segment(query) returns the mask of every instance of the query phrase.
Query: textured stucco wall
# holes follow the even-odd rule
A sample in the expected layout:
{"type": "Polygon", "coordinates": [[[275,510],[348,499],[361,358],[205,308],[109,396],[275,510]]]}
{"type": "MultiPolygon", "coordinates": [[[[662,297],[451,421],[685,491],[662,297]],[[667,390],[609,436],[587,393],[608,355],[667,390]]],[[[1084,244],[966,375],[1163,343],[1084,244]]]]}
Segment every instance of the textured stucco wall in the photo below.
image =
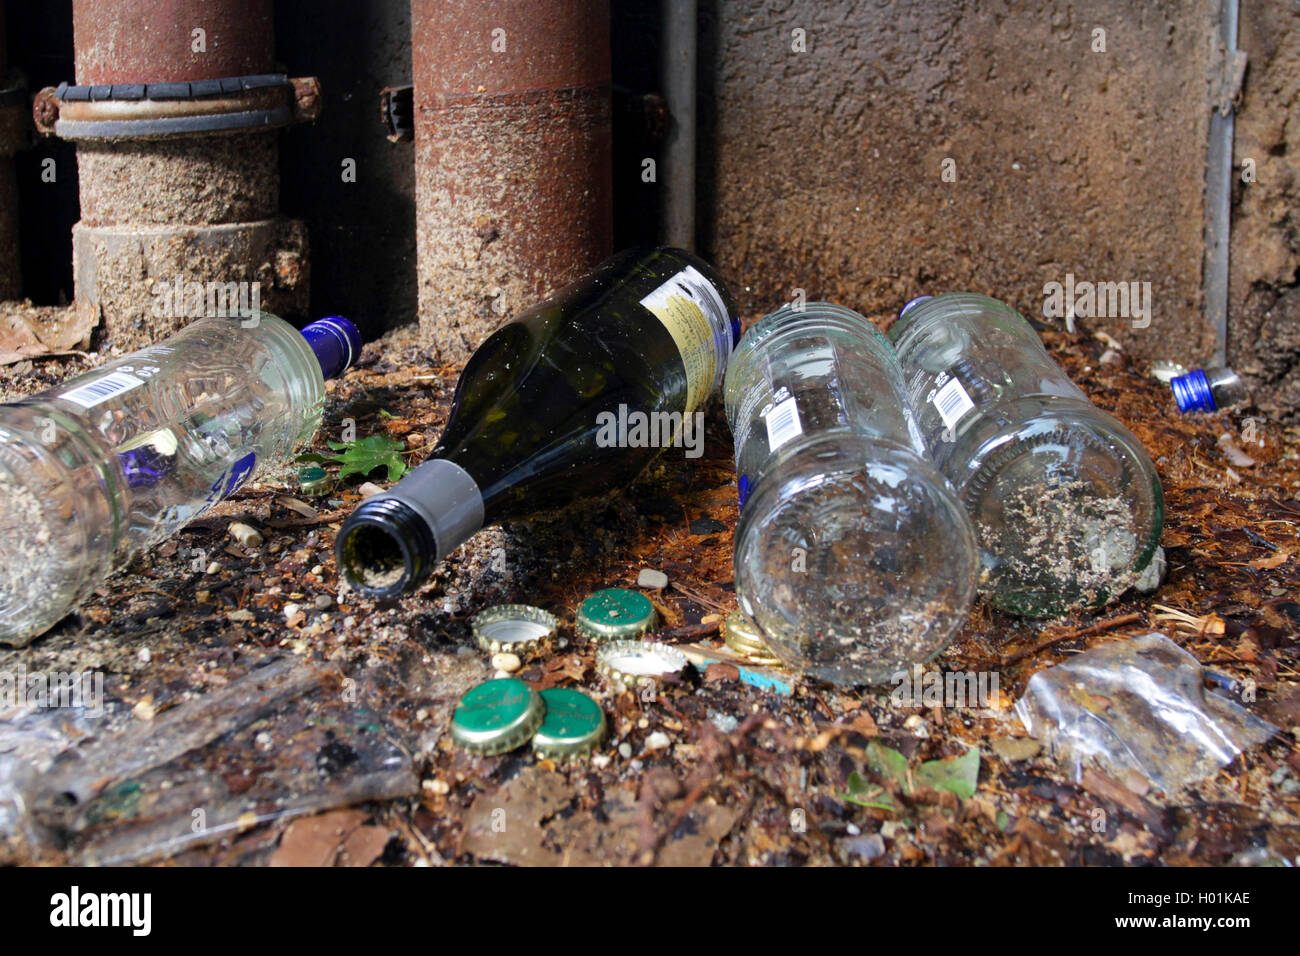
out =
{"type": "Polygon", "coordinates": [[[1300,421],[1300,218],[1295,210],[1300,209],[1300,2],[1243,3],[1238,46],[1249,54],[1249,64],[1236,124],[1234,205],[1229,292],[1229,360],[1255,387],[1257,400],[1265,414],[1284,421],[1300,421]]]}
{"type": "Polygon", "coordinates": [[[1141,355],[1208,355],[1213,335],[1200,316],[1209,11],[1206,2],[1143,3],[1109,0],[1087,3],[842,0],[771,2],[722,0],[708,9],[716,47],[713,103],[703,109],[717,148],[713,168],[703,170],[703,194],[711,197],[709,250],[737,285],[744,309],[764,312],[791,298],[795,287],[875,315],[892,314],[907,298],[927,291],[974,290],[1007,300],[1027,314],[1041,314],[1045,282],[1066,280],[1151,282],[1151,327],[1135,330],[1127,317],[1093,321],[1141,355]],[[792,52],[795,28],[806,30],[807,52],[792,52]],[[944,159],[955,161],[956,182],[942,180],[944,159]],[[1096,28],[1105,30],[1105,52],[1093,52],[1096,28]]]}

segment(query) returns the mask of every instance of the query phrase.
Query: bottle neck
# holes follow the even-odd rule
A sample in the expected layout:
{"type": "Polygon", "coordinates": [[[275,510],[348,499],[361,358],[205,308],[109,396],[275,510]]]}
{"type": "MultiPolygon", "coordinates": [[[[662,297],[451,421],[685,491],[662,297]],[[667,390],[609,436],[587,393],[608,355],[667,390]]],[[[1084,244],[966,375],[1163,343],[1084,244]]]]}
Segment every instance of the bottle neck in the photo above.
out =
{"type": "Polygon", "coordinates": [[[351,321],[340,316],[329,316],[310,323],[300,331],[315,355],[325,379],[340,377],[360,357],[362,341],[359,331],[351,321]]]}
{"type": "Polygon", "coordinates": [[[338,565],[353,586],[373,596],[388,597],[412,591],[434,567],[482,527],[484,520],[484,500],[475,481],[465,470],[447,459],[435,458],[423,463],[388,491],[365,500],[341,527],[336,543],[338,565]]]}

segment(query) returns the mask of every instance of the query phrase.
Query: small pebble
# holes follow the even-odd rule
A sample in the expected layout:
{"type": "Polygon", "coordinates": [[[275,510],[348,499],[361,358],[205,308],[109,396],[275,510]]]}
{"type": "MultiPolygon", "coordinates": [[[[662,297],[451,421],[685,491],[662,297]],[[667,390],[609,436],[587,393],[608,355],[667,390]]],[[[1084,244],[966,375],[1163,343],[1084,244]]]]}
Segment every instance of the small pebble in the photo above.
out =
{"type": "Polygon", "coordinates": [[[737,719],[731,715],[718,713],[710,716],[711,721],[718,730],[728,734],[734,732],[737,728],[739,723],[737,719]]]}
{"type": "Polygon", "coordinates": [[[521,661],[519,657],[513,653],[507,652],[501,652],[492,656],[490,665],[498,671],[510,674],[520,669],[521,661]]]}
{"type": "Polygon", "coordinates": [[[206,567],[206,574],[211,575],[215,575],[221,570],[221,566],[219,562],[213,561],[206,567]]]}
{"type": "Polygon", "coordinates": [[[445,795],[450,791],[450,785],[445,781],[438,779],[431,779],[422,782],[422,788],[436,794],[445,795]]]}
{"type": "Polygon", "coordinates": [[[496,679],[504,679],[510,677],[510,673],[499,669],[494,671],[493,678],[496,679]]]}
{"type": "Polygon", "coordinates": [[[137,659],[142,663],[149,663],[151,659],[151,651],[147,648],[141,648],[137,653],[137,659]]]}
{"type": "Polygon", "coordinates": [[[990,745],[995,754],[1005,762],[1016,762],[1028,760],[1037,755],[1041,749],[1041,744],[1033,738],[1018,738],[1002,736],[994,738],[990,741],[990,745]]]}
{"type": "Polygon", "coordinates": [[[360,485],[357,489],[362,498],[367,498],[382,493],[384,489],[372,482],[368,481],[360,485]]]}
{"type": "Polygon", "coordinates": [[[260,547],[264,542],[263,536],[258,530],[247,524],[240,522],[233,522],[228,528],[228,532],[242,546],[248,548],[260,547]]]}
{"type": "Polygon", "coordinates": [[[884,841],[879,833],[862,836],[857,836],[839,841],[840,846],[848,853],[858,856],[868,861],[876,859],[884,855],[885,851],[884,841]]]}
{"type": "Polygon", "coordinates": [[[630,758],[633,752],[630,744],[626,742],[619,745],[618,750],[619,754],[625,759],[630,758]]]}
{"type": "Polygon", "coordinates": [[[153,720],[156,714],[156,710],[152,698],[147,697],[140,700],[132,709],[133,716],[140,720],[149,721],[153,720]]]}
{"type": "Polygon", "coordinates": [[[333,601],[330,595],[326,594],[321,594],[316,597],[314,601],[315,609],[322,610],[328,609],[332,605],[333,601]]]}
{"type": "Polygon", "coordinates": [[[667,748],[671,743],[670,739],[666,734],[661,731],[656,731],[649,736],[646,741],[646,747],[651,750],[655,750],[667,748]]]}
{"type": "Polygon", "coordinates": [[[669,582],[667,575],[661,571],[647,568],[640,571],[636,582],[638,587],[660,590],[666,587],[669,582]]]}
{"type": "Polygon", "coordinates": [[[611,757],[607,754],[598,754],[591,757],[590,764],[597,769],[602,769],[606,767],[611,763],[611,757]]]}
{"type": "Polygon", "coordinates": [[[300,608],[298,604],[294,603],[289,603],[284,606],[283,613],[286,619],[291,619],[299,612],[300,608]]]}

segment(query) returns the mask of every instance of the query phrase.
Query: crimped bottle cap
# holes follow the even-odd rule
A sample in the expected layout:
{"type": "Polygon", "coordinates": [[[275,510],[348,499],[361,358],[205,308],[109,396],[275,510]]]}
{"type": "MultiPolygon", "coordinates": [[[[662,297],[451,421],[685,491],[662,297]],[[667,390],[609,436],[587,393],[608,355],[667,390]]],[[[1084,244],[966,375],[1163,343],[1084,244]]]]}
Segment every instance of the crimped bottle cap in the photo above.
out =
{"type": "Polygon", "coordinates": [[[762,635],[754,621],[738,609],[729,614],[722,626],[724,642],[730,650],[749,659],[757,664],[778,663],[778,659],[771,651],[763,639],[762,635]]]}
{"type": "Polygon", "coordinates": [[[542,722],[544,709],[540,695],[525,683],[512,677],[490,680],[471,689],[462,697],[453,717],[451,728],[453,742],[468,750],[485,755],[497,754],[512,750],[527,742],[542,722]]]}
{"type": "Polygon", "coordinates": [[[299,469],[298,476],[300,489],[304,494],[315,495],[324,494],[333,487],[333,482],[327,470],[317,464],[309,464],[299,469]]]}
{"type": "Polygon", "coordinates": [[[617,687],[624,689],[633,689],[639,681],[647,678],[658,679],[684,669],[688,663],[686,656],[680,651],[666,644],[655,642],[629,641],[613,641],[602,646],[597,656],[597,668],[617,687]]]}
{"type": "Polygon", "coordinates": [[[578,758],[588,756],[603,738],[606,727],[606,719],[600,706],[586,694],[570,688],[550,688],[540,693],[545,709],[544,718],[532,741],[534,750],[541,756],[560,759],[578,758]]]}
{"type": "Polygon", "coordinates": [[[642,593],[622,588],[612,588],[597,591],[584,600],[577,613],[576,622],[578,631],[588,637],[600,641],[625,639],[634,637],[657,625],[658,616],[652,603],[642,593]]]}
{"type": "Polygon", "coordinates": [[[504,651],[518,653],[537,649],[541,643],[555,634],[558,626],[558,620],[547,611],[533,606],[517,604],[491,606],[478,614],[472,620],[472,630],[475,640],[482,649],[493,654],[504,651]]]}

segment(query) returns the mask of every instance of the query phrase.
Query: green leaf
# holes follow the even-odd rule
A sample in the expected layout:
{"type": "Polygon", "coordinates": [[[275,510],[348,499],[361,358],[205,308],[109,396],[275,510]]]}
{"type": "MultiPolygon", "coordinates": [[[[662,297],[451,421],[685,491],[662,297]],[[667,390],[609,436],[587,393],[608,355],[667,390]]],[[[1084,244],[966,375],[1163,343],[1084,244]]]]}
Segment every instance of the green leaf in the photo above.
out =
{"type": "Polygon", "coordinates": [[[929,761],[920,765],[915,774],[917,784],[931,787],[936,790],[947,790],[962,799],[968,799],[976,793],[980,762],[978,747],[972,747],[963,756],[942,760],[929,761]]]}
{"type": "Polygon", "coordinates": [[[406,472],[407,466],[400,453],[405,447],[405,443],[378,433],[349,443],[328,443],[333,450],[343,452],[334,460],[342,465],[339,475],[340,480],[356,473],[365,477],[380,466],[387,467],[387,480],[396,481],[406,472]]]}
{"type": "Polygon", "coordinates": [[[902,785],[907,793],[911,790],[909,778],[907,758],[898,751],[871,740],[866,749],[868,768],[873,772],[886,777],[902,785]]]}
{"type": "Polygon", "coordinates": [[[897,811],[901,809],[891,795],[878,785],[870,783],[855,771],[850,774],[848,782],[849,792],[842,795],[842,799],[864,806],[891,811],[897,811]]]}

